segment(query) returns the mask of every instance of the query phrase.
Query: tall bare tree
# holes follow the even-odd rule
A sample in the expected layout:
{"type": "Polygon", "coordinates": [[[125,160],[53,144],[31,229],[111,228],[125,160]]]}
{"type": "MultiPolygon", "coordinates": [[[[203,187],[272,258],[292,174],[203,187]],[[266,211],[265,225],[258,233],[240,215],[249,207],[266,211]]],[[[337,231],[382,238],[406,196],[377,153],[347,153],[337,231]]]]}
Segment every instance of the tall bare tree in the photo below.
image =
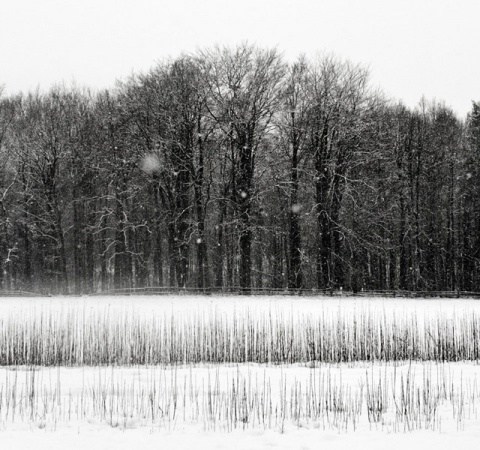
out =
{"type": "Polygon", "coordinates": [[[285,71],[285,66],[276,50],[264,50],[245,44],[232,49],[218,48],[201,52],[201,59],[208,99],[207,106],[211,117],[227,140],[230,151],[232,171],[232,199],[238,221],[239,249],[239,284],[246,292],[251,288],[252,252],[252,211],[255,187],[254,185],[255,163],[258,152],[262,151],[262,143],[270,129],[273,116],[281,101],[280,89],[285,71]]]}

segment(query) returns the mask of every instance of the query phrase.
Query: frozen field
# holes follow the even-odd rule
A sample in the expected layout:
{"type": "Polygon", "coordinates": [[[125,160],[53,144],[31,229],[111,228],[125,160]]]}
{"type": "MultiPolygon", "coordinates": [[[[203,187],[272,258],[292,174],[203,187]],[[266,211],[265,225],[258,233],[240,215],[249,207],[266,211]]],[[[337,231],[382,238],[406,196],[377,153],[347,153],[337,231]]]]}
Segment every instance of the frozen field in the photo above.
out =
{"type": "Polygon", "coordinates": [[[29,297],[22,298],[10,297],[0,298],[0,316],[4,317],[13,312],[30,314],[45,310],[52,312],[63,312],[73,309],[125,311],[146,314],[161,314],[173,311],[182,313],[188,312],[215,310],[227,315],[232,315],[235,311],[266,312],[278,310],[286,314],[303,314],[312,315],[335,314],[339,312],[373,311],[383,314],[415,314],[435,316],[439,313],[448,315],[472,311],[480,313],[480,301],[472,299],[419,299],[364,297],[333,297],[253,296],[193,296],[188,295],[176,296],[145,296],[121,296],[47,297],[43,298],[29,297]]]}
{"type": "Polygon", "coordinates": [[[480,367],[478,363],[480,331],[480,302],[470,300],[267,297],[138,297],[24,298],[0,299],[0,448],[96,449],[151,448],[274,448],[297,449],[320,448],[423,448],[427,445],[441,449],[476,448],[480,439],[480,367]]]}

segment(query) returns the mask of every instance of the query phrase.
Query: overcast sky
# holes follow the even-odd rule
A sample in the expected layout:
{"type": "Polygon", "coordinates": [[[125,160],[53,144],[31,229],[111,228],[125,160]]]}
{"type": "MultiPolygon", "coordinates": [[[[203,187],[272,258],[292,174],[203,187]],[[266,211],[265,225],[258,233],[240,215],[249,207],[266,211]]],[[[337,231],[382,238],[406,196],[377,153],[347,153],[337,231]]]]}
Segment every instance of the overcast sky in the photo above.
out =
{"type": "Polygon", "coordinates": [[[37,88],[47,89],[54,83],[63,81],[68,85],[74,80],[77,85],[98,88],[112,87],[117,79],[127,78],[133,71],[146,71],[158,60],[218,44],[232,46],[244,41],[264,47],[277,47],[288,60],[293,60],[301,53],[312,56],[319,52],[327,52],[370,67],[372,85],[382,88],[387,95],[403,100],[408,106],[415,106],[423,94],[429,99],[443,100],[462,117],[470,110],[472,100],[480,100],[480,0],[175,0],[0,0],[0,84],[10,93],[37,88]]]}

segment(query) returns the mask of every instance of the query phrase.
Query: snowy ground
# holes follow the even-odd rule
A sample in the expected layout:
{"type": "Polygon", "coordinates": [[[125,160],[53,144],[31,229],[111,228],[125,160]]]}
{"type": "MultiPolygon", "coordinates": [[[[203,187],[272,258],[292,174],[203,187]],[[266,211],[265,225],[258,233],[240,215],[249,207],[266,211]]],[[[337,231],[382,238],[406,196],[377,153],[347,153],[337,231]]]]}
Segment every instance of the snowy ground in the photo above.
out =
{"type": "Polygon", "coordinates": [[[147,430],[139,429],[125,431],[106,429],[92,425],[78,429],[74,427],[53,432],[45,431],[31,431],[27,428],[23,431],[5,431],[0,436],[0,444],[4,449],[71,450],[118,450],[134,448],[143,449],[158,449],[181,450],[187,449],[210,450],[218,449],[241,450],[274,449],[297,450],[313,449],[346,450],[358,449],[381,450],[430,449],[441,450],[464,449],[477,449],[480,436],[478,429],[442,434],[425,431],[401,434],[380,433],[376,431],[359,431],[349,434],[340,434],[334,431],[322,431],[294,428],[280,435],[277,431],[235,431],[231,433],[199,432],[195,430],[167,431],[151,433],[147,430]]]}
{"type": "MultiPolygon", "coordinates": [[[[160,367],[87,367],[63,368],[0,367],[0,449],[81,449],[166,448],[170,449],[199,448],[262,449],[267,448],[304,449],[317,448],[340,449],[354,448],[386,449],[423,448],[427,445],[437,449],[477,448],[480,441],[480,366],[476,362],[428,363],[403,362],[398,364],[388,363],[264,365],[255,364],[160,367]],[[248,413],[248,421],[233,416],[248,413]]],[[[349,315],[372,311],[383,319],[453,317],[464,314],[480,314],[480,302],[472,300],[448,300],[269,297],[142,297],[22,298],[0,299],[0,318],[21,317],[28,321],[39,315],[61,315],[76,310],[83,315],[108,310],[112,317],[128,314],[142,316],[169,314],[217,314],[227,317],[275,312],[277,318],[349,315]]]]}
{"type": "Polygon", "coordinates": [[[19,298],[11,297],[0,298],[0,317],[7,315],[15,311],[16,313],[29,314],[44,310],[61,312],[74,308],[102,310],[107,309],[118,311],[133,311],[145,314],[169,312],[173,311],[182,312],[202,311],[213,309],[225,314],[231,314],[235,311],[248,311],[255,312],[259,311],[280,310],[287,314],[292,313],[309,314],[336,314],[340,311],[349,313],[357,311],[364,311],[373,310],[383,314],[426,314],[433,315],[438,313],[451,314],[467,311],[475,311],[480,313],[480,301],[473,299],[442,299],[438,298],[419,299],[364,297],[331,297],[255,296],[196,296],[192,295],[176,296],[145,296],[103,296],[63,297],[59,296],[42,298],[34,297],[19,298]]]}

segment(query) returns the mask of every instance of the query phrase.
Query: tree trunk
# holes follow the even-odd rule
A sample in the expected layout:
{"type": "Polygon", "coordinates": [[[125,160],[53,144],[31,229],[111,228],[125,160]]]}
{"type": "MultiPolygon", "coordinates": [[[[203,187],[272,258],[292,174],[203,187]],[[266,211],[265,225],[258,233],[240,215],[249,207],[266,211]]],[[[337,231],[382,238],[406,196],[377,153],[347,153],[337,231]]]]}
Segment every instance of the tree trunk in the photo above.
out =
{"type": "Polygon", "coordinates": [[[290,180],[291,184],[290,197],[289,224],[289,245],[290,253],[288,269],[288,287],[291,289],[299,289],[303,287],[303,283],[301,267],[301,241],[300,218],[299,214],[301,206],[299,205],[298,192],[299,188],[298,165],[299,138],[297,135],[295,121],[295,114],[293,111],[291,114],[293,132],[292,139],[292,154],[290,180]]]}

